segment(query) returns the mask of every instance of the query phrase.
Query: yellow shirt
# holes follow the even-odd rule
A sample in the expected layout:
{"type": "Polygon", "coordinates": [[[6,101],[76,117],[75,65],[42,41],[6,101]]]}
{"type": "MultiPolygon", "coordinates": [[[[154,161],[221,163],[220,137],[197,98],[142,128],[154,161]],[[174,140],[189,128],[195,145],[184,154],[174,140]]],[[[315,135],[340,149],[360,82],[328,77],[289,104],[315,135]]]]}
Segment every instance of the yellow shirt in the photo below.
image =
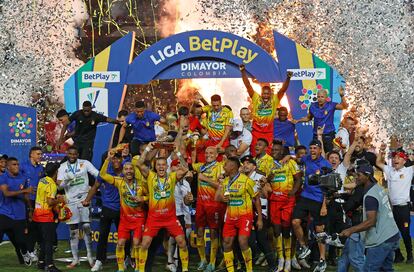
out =
{"type": "Polygon", "coordinates": [[[53,206],[49,205],[47,200],[50,198],[55,199],[57,192],[57,186],[55,182],[52,178],[48,177],[43,177],[45,178],[40,179],[38,184],[35,203],[35,208],[33,216],[33,221],[38,222],[54,222],[53,206]]]}
{"type": "Polygon", "coordinates": [[[292,189],[294,185],[294,176],[300,172],[299,168],[297,164],[294,160],[289,160],[286,164],[282,165],[278,165],[274,162],[274,166],[271,170],[271,175],[273,175],[273,178],[271,182],[271,185],[273,192],[270,198],[272,200],[276,200],[278,196],[283,195],[285,198],[292,189]]]}
{"type": "Polygon", "coordinates": [[[274,165],[274,162],[272,157],[266,153],[265,155],[260,158],[256,157],[255,159],[256,161],[257,169],[262,172],[267,176],[269,175],[274,165]]]}
{"type": "Polygon", "coordinates": [[[227,206],[226,216],[226,220],[234,220],[246,216],[253,217],[253,206],[252,199],[258,194],[255,191],[255,182],[244,174],[240,173],[238,177],[234,181],[230,180],[230,177],[226,177],[223,183],[223,190],[230,193],[230,199],[227,206]]]}
{"type": "Polygon", "coordinates": [[[202,108],[206,114],[206,118],[203,125],[207,128],[209,138],[216,141],[220,141],[224,135],[226,126],[231,126],[233,122],[233,112],[226,107],[222,107],[221,112],[214,112],[211,106],[207,105],[202,108]]]}
{"type": "Polygon", "coordinates": [[[128,219],[138,218],[141,217],[145,217],[144,203],[138,203],[133,200],[134,195],[135,197],[143,196],[146,200],[147,191],[143,183],[135,179],[133,184],[129,185],[123,177],[113,176],[107,173],[108,163],[110,162],[106,159],[100,171],[100,175],[103,180],[113,185],[118,188],[120,199],[121,212],[120,213],[121,217],[128,219]]]}
{"type": "Polygon", "coordinates": [[[253,118],[252,126],[253,130],[264,133],[269,132],[273,132],[273,124],[277,108],[280,102],[277,95],[272,94],[269,102],[265,104],[262,100],[261,96],[255,92],[254,93],[252,99],[252,120],[253,118]]]}
{"type": "Polygon", "coordinates": [[[159,178],[155,172],[150,171],[147,180],[147,184],[149,192],[149,216],[162,217],[169,218],[173,217],[174,218],[176,217],[175,200],[174,195],[176,180],[176,172],[172,172],[165,178],[159,178]]]}
{"type": "MultiPolygon", "coordinates": [[[[205,163],[193,163],[192,166],[197,173],[201,173],[207,177],[213,179],[213,181],[217,181],[219,177],[224,171],[223,166],[224,168],[224,163],[215,161],[214,164],[205,163]]],[[[203,204],[215,204],[219,203],[215,200],[216,189],[206,182],[198,180],[198,188],[197,197],[199,202],[203,204]]]]}

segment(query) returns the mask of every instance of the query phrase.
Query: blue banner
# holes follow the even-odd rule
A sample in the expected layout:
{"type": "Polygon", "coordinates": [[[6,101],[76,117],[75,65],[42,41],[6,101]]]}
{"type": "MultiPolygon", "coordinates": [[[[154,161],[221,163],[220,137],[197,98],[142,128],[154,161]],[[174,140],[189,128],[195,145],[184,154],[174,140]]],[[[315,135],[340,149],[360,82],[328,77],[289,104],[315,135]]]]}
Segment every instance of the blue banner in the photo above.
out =
{"type": "MultiPolygon", "coordinates": [[[[283,71],[282,76],[286,76],[287,71],[292,71],[293,73],[289,87],[286,93],[293,118],[298,119],[308,114],[308,109],[312,102],[317,102],[317,90],[324,89],[328,90],[329,101],[340,102],[340,97],[338,91],[340,84],[344,87],[345,82],[342,76],[333,68],[299,44],[296,43],[278,32],[274,31],[275,48],[278,58],[280,70],[283,71]]],[[[308,145],[312,139],[313,133],[313,121],[305,123],[300,123],[295,126],[298,134],[300,143],[304,145],[308,145]]],[[[337,130],[340,123],[342,111],[336,111],[334,121],[337,130]]]]}
{"type": "Polygon", "coordinates": [[[244,64],[248,73],[256,78],[260,82],[279,82],[283,81],[276,61],[267,52],[257,45],[250,41],[241,37],[226,32],[206,30],[199,30],[180,33],[161,40],[154,44],[137,56],[129,67],[127,84],[146,84],[155,79],[198,78],[240,78],[241,76],[238,66],[244,64]]]}
{"type": "Polygon", "coordinates": [[[32,108],[0,103],[0,145],[0,154],[6,154],[10,157],[11,156],[15,157],[20,160],[27,160],[30,148],[36,145],[36,132],[37,126],[36,109],[32,108]]]}

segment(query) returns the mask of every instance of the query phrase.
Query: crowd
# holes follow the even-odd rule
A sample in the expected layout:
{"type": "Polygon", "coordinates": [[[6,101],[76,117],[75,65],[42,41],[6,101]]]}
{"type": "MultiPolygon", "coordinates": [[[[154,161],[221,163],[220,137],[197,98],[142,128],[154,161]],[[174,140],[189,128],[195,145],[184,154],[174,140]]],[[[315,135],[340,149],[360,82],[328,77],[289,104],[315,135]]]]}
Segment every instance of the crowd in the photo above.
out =
{"type": "Polygon", "coordinates": [[[82,232],[91,271],[100,271],[106,262],[107,240],[112,222],[117,226],[118,236],[116,251],[118,271],[124,271],[128,265],[136,271],[150,271],[158,249],[164,245],[169,260],[165,267],[170,271],[189,271],[189,261],[198,262],[197,271],[253,271],[255,266],[267,267],[268,271],[290,271],[294,269],[325,271],[328,263],[337,267],[337,271],[393,271],[393,263],[405,260],[399,248],[400,236],[404,241],[407,263],[413,263],[410,229],[410,197],[414,158],[412,150],[407,152],[394,142],[389,146],[382,144],[377,154],[369,151],[366,132],[357,126],[357,118],[351,114],[344,115],[340,128],[334,127],[334,112],[348,108],[342,87],[339,91],[341,103],[328,101],[328,90],[320,90],[307,115],[299,120],[289,119],[288,109],[278,106],[289,85],[291,72],[276,95],[268,85],[263,85],[261,95],[253,90],[244,68],[240,65],[243,81],[252,102],[250,108],[242,108],[237,118],[229,105],[222,105],[220,95],[212,95],[209,101],[196,98],[191,108],[181,106],[176,113],[165,118],[147,109],[145,102],[137,101],[134,112],[120,111],[116,120],[94,112],[89,101],[84,102],[82,109],[71,114],[61,109],[56,115],[63,126],[58,145],[71,138],[74,144],[67,149],[67,157],[61,162],[41,165],[42,150],[38,147],[32,147],[27,161],[20,162],[12,156],[2,155],[0,159],[0,238],[5,232],[13,244],[20,261],[26,263],[37,262],[38,267],[47,271],[60,271],[53,262],[57,222],[65,222],[70,228],[70,244],[73,260],[66,268],[75,268],[80,262],[78,248],[82,232]],[[102,150],[102,165],[99,171],[91,162],[97,126],[102,121],[116,124],[111,150],[102,150]],[[101,197],[100,235],[95,259],[92,250],[90,207],[92,198],[99,192],[101,197]],[[313,138],[311,142],[299,144],[295,125],[301,122],[313,122],[313,138]],[[189,253],[189,234],[195,225],[197,255],[189,253]],[[35,244],[40,244],[40,252],[35,253],[35,244]],[[206,229],[210,242],[206,244],[206,229]],[[195,206],[195,217],[190,211],[195,206]]]}

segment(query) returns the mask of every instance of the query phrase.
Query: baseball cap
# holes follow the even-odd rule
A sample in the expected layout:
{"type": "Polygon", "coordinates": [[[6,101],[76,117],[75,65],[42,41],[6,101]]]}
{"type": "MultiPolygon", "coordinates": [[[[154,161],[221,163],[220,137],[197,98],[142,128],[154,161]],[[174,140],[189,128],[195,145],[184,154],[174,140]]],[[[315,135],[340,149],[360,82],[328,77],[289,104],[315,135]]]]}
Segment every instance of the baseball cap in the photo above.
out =
{"type": "Polygon", "coordinates": [[[403,150],[397,150],[396,152],[392,152],[392,157],[396,157],[396,156],[401,158],[405,160],[408,160],[408,157],[407,153],[403,150]]]}
{"type": "Polygon", "coordinates": [[[247,162],[251,163],[255,165],[257,165],[255,160],[252,156],[246,155],[248,156],[243,156],[245,157],[241,158],[241,161],[242,163],[247,162]]]}
{"type": "Polygon", "coordinates": [[[321,143],[318,139],[314,139],[310,142],[309,146],[315,145],[319,147],[323,146],[322,145],[321,143]]]}
{"type": "Polygon", "coordinates": [[[243,130],[243,123],[241,119],[235,119],[233,123],[233,129],[231,130],[236,131],[242,132],[243,130]]]}
{"type": "Polygon", "coordinates": [[[0,154],[0,159],[2,159],[7,160],[8,158],[9,157],[5,154],[0,154]]]}
{"type": "Polygon", "coordinates": [[[359,164],[361,165],[357,165],[355,170],[357,173],[361,173],[372,176],[374,173],[373,167],[369,164],[359,164]]]}

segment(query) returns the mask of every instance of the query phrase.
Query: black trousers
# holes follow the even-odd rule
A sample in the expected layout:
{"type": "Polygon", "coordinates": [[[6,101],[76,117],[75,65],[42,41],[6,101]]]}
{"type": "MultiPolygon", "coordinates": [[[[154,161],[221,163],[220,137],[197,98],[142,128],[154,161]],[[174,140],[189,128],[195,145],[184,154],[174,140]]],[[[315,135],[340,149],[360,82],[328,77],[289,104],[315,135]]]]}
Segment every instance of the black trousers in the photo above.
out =
{"type": "MultiPolygon", "coordinates": [[[[324,147],[325,154],[326,153],[331,152],[333,149],[333,141],[335,138],[335,133],[333,130],[333,132],[325,134],[322,135],[322,139],[324,147]]],[[[313,135],[313,138],[316,139],[317,139],[317,135],[313,135]]]]}
{"type": "Polygon", "coordinates": [[[15,247],[17,251],[15,252],[20,251],[24,254],[27,252],[27,248],[25,240],[25,236],[26,220],[13,220],[13,219],[6,216],[0,214],[0,237],[4,236],[3,235],[3,234],[7,234],[7,235],[15,247]]]}
{"type": "Polygon", "coordinates": [[[79,154],[79,159],[82,159],[87,160],[91,162],[92,161],[93,153],[94,141],[90,142],[79,142],[75,141],[73,145],[77,147],[79,154]]]}
{"type": "Polygon", "coordinates": [[[96,259],[102,262],[106,260],[107,247],[108,241],[108,236],[110,232],[111,224],[113,223],[118,227],[120,219],[120,212],[104,207],[102,207],[102,210],[100,220],[100,229],[99,238],[97,246],[97,255],[96,259]]]}
{"type": "Polygon", "coordinates": [[[40,247],[39,260],[40,262],[44,262],[46,266],[52,265],[53,263],[53,247],[55,239],[56,231],[56,224],[53,222],[35,222],[33,225],[39,235],[38,240],[39,242],[40,240],[40,247]]]}
{"type": "MultiPolygon", "coordinates": [[[[40,243],[39,237],[41,237],[39,231],[38,233],[37,223],[32,221],[28,221],[27,224],[28,231],[26,236],[26,240],[27,250],[30,252],[34,252],[36,242],[40,243]]],[[[31,207],[34,208],[35,206],[35,202],[34,200],[30,200],[31,202],[31,207]]]]}
{"type": "MultiPolygon", "coordinates": [[[[251,231],[251,234],[249,238],[249,245],[252,250],[254,260],[258,258],[260,251],[264,253],[270,270],[276,269],[276,264],[275,257],[272,250],[271,245],[268,234],[268,228],[271,227],[270,223],[268,219],[263,219],[263,228],[260,230],[256,229],[251,231]]],[[[255,218],[254,224],[256,227],[257,218],[255,218]]]]}
{"type": "Polygon", "coordinates": [[[398,227],[400,232],[403,239],[406,250],[408,256],[412,256],[412,243],[410,235],[410,207],[407,203],[407,205],[401,206],[393,206],[393,213],[394,219],[398,227]]]}

